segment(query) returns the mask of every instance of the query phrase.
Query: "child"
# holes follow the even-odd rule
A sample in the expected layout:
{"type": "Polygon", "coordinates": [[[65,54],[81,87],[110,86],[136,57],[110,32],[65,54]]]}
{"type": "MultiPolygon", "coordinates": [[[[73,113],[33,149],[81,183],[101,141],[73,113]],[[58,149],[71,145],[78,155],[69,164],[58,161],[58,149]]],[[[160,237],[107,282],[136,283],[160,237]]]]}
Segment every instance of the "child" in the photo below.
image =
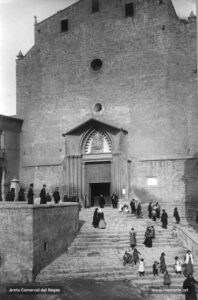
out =
{"type": "Polygon", "coordinates": [[[140,258],[139,267],[139,274],[140,278],[142,276],[144,276],[145,272],[145,268],[144,267],[145,265],[143,257],[141,260],[140,258]]]}
{"type": "Polygon", "coordinates": [[[171,283],[170,275],[169,274],[167,270],[166,269],[164,276],[164,285],[165,285],[169,287],[171,283]]]}
{"type": "Polygon", "coordinates": [[[141,253],[135,248],[134,247],[133,258],[134,263],[136,266],[136,264],[139,260],[139,255],[141,255],[141,253]]]}
{"type": "Polygon", "coordinates": [[[177,255],[175,258],[175,261],[174,266],[176,275],[179,274],[181,275],[182,271],[182,265],[177,255]]]}
{"type": "Polygon", "coordinates": [[[153,274],[154,276],[159,275],[158,272],[158,267],[159,263],[156,261],[154,261],[153,268],[153,274]]]}

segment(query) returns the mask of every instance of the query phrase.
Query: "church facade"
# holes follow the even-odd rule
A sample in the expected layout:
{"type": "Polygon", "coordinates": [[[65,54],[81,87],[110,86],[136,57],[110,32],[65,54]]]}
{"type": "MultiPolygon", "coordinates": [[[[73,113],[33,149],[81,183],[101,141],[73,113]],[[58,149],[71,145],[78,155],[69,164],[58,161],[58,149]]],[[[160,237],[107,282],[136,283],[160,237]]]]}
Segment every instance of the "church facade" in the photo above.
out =
{"type": "Polygon", "coordinates": [[[81,0],[39,23],[35,20],[35,43],[26,55],[19,55],[17,61],[17,116],[24,121],[21,134],[20,149],[20,182],[27,186],[33,182],[37,192],[45,182],[50,192],[58,185],[62,195],[77,196],[83,200],[87,195],[93,205],[97,205],[97,196],[104,194],[107,201],[113,192],[124,199],[137,198],[143,202],[158,201],[165,207],[180,205],[190,201],[196,201],[198,193],[198,127],[196,41],[196,19],[193,15],[187,20],[178,20],[171,0],[81,0]]]}

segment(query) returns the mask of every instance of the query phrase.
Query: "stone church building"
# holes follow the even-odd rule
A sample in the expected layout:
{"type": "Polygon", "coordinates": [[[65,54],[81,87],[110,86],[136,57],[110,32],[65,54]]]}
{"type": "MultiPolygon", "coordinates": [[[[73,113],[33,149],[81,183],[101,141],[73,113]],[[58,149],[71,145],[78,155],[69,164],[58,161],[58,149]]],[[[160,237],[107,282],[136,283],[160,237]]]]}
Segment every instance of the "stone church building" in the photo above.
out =
{"type": "Polygon", "coordinates": [[[35,17],[35,43],[26,55],[19,54],[17,60],[17,117],[23,120],[20,144],[20,182],[26,186],[33,182],[37,193],[46,183],[49,193],[58,185],[62,195],[77,196],[82,199],[86,194],[95,206],[98,196],[104,193],[107,202],[112,192],[125,199],[136,198],[143,202],[158,201],[165,207],[177,206],[197,200],[198,194],[198,128],[196,38],[196,18],[192,15],[186,20],[181,20],[177,17],[171,0],[82,0],[39,23],[35,17]]]}

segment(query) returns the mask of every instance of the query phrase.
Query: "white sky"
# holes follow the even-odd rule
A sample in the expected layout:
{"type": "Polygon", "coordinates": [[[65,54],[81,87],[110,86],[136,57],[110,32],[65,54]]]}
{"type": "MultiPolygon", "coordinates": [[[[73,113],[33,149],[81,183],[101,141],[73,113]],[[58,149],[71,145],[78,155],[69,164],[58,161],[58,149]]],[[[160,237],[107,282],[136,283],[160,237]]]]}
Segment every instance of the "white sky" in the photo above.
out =
{"type": "MultiPolygon", "coordinates": [[[[65,8],[75,2],[78,2],[75,0],[0,0],[0,114],[13,115],[16,113],[16,85],[15,62],[16,56],[21,49],[24,55],[33,45],[34,27],[34,15],[36,15],[39,22],[60,10],[65,8]]],[[[195,0],[172,0],[177,13],[181,17],[188,17],[192,9],[195,13],[195,0]]]]}

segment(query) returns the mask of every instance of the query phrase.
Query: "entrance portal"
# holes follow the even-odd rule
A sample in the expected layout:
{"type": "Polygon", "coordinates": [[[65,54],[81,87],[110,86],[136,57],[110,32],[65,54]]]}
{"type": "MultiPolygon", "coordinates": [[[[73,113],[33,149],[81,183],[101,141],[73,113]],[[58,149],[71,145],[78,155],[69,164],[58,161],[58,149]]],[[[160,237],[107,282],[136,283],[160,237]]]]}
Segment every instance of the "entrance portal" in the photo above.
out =
{"type": "Polygon", "coordinates": [[[104,196],[105,200],[105,206],[109,206],[111,205],[110,198],[110,183],[90,183],[90,192],[91,206],[99,206],[99,202],[98,200],[100,195],[102,194],[104,196]]]}

